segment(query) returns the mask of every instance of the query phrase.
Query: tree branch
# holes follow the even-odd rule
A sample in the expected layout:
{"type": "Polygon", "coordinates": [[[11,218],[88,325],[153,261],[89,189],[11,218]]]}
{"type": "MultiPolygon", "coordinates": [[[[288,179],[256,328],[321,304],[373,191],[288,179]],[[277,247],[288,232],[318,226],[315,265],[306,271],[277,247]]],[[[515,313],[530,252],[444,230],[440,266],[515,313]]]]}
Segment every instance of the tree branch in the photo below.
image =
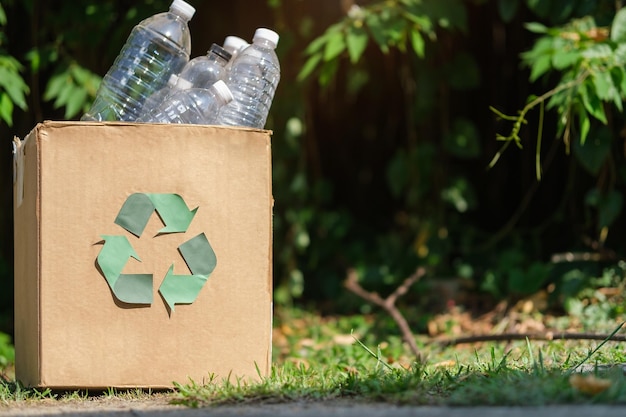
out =
{"type": "Polygon", "coordinates": [[[398,298],[406,294],[411,286],[425,275],[425,268],[419,267],[413,274],[406,278],[402,284],[391,294],[387,298],[383,299],[378,293],[365,290],[359,283],[357,274],[354,269],[350,269],[344,284],[345,288],[367,301],[384,309],[394,319],[400,330],[403,338],[408,345],[412,352],[416,357],[418,361],[422,360],[421,355],[415,341],[415,337],[408,323],[400,311],[395,304],[398,298]]]}

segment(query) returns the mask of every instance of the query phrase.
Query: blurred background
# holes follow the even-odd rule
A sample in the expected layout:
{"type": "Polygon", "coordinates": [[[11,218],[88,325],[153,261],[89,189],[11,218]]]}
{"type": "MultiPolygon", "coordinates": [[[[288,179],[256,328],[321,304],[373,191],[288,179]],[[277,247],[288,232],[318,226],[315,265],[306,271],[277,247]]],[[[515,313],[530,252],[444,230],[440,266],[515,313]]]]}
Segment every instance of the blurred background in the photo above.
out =
{"type": "MultiPolygon", "coordinates": [[[[624,277],[623,196],[626,173],[622,99],[626,91],[626,23],[619,13],[621,0],[397,0],[375,1],[333,0],[232,0],[228,1],[190,0],[197,10],[190,23],[193,57],[205,54],[212,43],[221,44],[228,34],[251,40],[256,27],[268,27],[281,34],[277,51],[283,73],[266,128],[273,130],[274,256],[275,306],[301,306],[325,314],[367,314],[373,307],[343,288],[348,269],[356,269],[362,287],[386,295],[421,265],[429,272],[403,299],[414,331],[425,332],[428,318],[455,307],[478,314],[504,302],[509,305],[538,293],[543,295],[542,309],[565,314],[591,307],[577,302],[584,291],[610,287],[620,297],[624,277]]],[[[134,25],[148,16],[169,9],[169,0],[0,0],[0,199],[0,334],[13,335],[13,301],[12,137],[24,138],[36,123],[46,120],[78,120],[93,99],[102,76],[106,73],[134,25]]],[[[623,314],[623,303],[598,304],[600,320],[623,314]]]]}

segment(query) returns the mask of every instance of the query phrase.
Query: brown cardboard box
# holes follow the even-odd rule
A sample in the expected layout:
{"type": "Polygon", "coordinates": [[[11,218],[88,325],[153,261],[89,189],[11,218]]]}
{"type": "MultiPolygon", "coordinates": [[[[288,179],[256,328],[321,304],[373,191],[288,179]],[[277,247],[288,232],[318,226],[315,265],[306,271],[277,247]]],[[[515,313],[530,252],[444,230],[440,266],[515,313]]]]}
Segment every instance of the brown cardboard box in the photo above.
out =
{"type": "MultiPolygon", "coordinates": [[[[16,378],[27,386],[62,388],[140,387],[169,388],[176,382],[204,382],[212,375],[218,378],[237,377],[257,379],[270,371],[271,359],[272,284],[272,232],[271,155],[269,131],[211,126],[73,122],[45,122],[36,126],[24,141],[15,140],[15,324],[16,378]],[[192,272],[179,245],[204,232],[217,262],[201,287],[196,298],[170,308],[159,288],[170,268],[186,286],[192,272]],[[131,196],[175,195],[196,213],[184,232],[158,234],[172,216],[156,205],[142,233],[132,234],[115,222],[119,212],[131,196]],[[125,236],[141,261],[129,257],[122,274],[152,274],[152,301],[146,305],[120,301],[105,275],[112,261],[121,259],[119,253],[104,262],[98,257],[109,243],[102,236],[125,236]]],[[[209,256],[201,251],[197,260],[205,265],[209,256]]]]}

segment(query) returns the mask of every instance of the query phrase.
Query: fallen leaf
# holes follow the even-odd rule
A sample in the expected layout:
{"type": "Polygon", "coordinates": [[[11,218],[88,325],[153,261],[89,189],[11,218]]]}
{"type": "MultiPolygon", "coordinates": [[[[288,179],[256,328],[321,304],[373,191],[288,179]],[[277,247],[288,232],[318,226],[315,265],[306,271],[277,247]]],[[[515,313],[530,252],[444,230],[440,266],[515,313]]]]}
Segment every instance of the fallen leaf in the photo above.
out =
{"type": "Polygon", "coordinates": [[[451,368],[457,365],[457,362],[454,360],[444,360],[446,361],[439,362],[433,365],[436,368],[451,368]]]}
{"type": "Polygon", "coordinates": [[[570,385],[579,391],[584,393],[593,395],[598,394],[604,391],[610,387],[612,383],[610,380],[596,377],[593,375],[586,375],[586,376],[575,374],[571,375],[569,379],[570,385]]]}

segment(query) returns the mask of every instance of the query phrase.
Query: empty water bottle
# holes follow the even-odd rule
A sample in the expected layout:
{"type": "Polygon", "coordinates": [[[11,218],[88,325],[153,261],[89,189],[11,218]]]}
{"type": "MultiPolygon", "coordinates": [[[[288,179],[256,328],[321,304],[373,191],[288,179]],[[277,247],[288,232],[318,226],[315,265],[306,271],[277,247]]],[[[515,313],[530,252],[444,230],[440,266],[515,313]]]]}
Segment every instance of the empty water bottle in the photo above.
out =
{"type": "Polygon", "coordinates": [[[179,73],[188,61],[191,48],[191,40],[188,23],[195,12],[194,8],[183,0],[173,0],[168,12],[157,14],[142,21],[133,29],[120,53],[103,79],[91,109],[80,119],[97,121],[112,120],[133,121],[138,117],[146,99],[166,84],[171,74],[179,73]]]}
{"type": "Polygon", "coordinates": [[[200,124],[216,124],[216,120],[220,108],[229,103],[233,98],[232,94],[223,80],[219,80],[208,89],[194,88],[178,91],[172,94],[159,106],[140,118],[138,122],[159,123],[200,124]]]}
{"type": "Polygon", "coordinates": [[[235,36],[227,36],[224,41],[223,48],[231,54],[231,58],[226,67],[228,71],[236,57],[241,51],[250,45],[247,41],[239,37],[235,36]]]}
{"type": "Polygon", "coordinates": [[[255,32],[252,44],[239,53],[233,62],[228,75],[227,84],[231,90],[234,98],[230,104],[222,108],[217,122],[224,125],[239,126],[246,126],[260,128],[264,127],[275,92],[280,79],[280,66],[275,51],[279,38],[277,33],[269,29],[259,28],[255,32]]]}
{"type": "Polygon", "coordinates": [[[178,80],[178,74],[172,74],[168,80],[167,84],[159,90],[154,93],[147,98],[143,105],[140,115],[159,105],[163,100],[172,90],[175,86],[178,80]]]}
{"type": "Polygon", "coordinates": [[[168,98],[171,94],[180,90],[188,89],[194,87],[191,83],[183,79],[180,79],[178,75],[172,73],[167,85],[151,95],[145,102],[137,120],[138,121],[149,112],[157,107],[168,98]]]}
{"type": "Polygon", "coordinates": [[[208,88],[217,81],[225,78],[226,74],[225,66],[231,58],[231,54],[220,46],[214,43],[210,48],[206,55],[196,57],[190,60],[185,66],[179,75],[179,81],[185,80],[191,83],[194,88],[208,88]]]}

